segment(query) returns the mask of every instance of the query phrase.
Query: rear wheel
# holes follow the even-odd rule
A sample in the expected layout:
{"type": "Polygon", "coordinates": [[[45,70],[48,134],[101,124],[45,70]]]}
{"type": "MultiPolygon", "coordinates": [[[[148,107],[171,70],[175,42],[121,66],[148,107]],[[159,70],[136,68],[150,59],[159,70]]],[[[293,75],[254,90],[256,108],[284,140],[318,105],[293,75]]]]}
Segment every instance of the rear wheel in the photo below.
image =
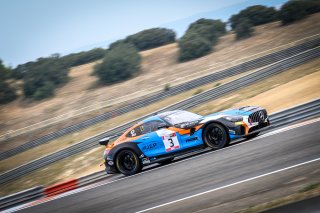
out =
{"type": "Polygon", "coordinates": [[[138,157],[136,153],[131,150],[123,150],[119,152],[119,153],[116,157],[116,165],[119,172],[127,176],[135,174],[141,171],[142,169],[142,165],[141,161],[138,157]]]}
{"type": "Polygon", "coordinates": [[[203,136],[204,143],[209,147],[215,149],[220,149],[226,146],[229,142],[229,138],[225,129],[222,125],[215,123],[211,123],[204,129],[203,136]]]}

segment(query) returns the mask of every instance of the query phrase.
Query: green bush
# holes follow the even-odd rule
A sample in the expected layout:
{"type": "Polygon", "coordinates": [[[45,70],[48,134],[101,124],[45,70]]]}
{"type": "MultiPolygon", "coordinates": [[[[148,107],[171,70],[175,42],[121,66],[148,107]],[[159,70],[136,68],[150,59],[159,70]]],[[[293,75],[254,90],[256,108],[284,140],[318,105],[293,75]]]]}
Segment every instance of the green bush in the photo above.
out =
{"type": "Polygon", "coordinates": [[[220,20],[200,19],[190,25],[187,30],[183,37],[178,41],[179,49],[179,55],[178,60],[182,62],[183,61],[187,61],[193,59],[198,58],[207,54],[212,50],[212,46],[215,45],[219,37],[220,36],[226,33],[225,23],[220,20]]]}
{"type": "Polygon", "coordinates": [[[278,12],[272,7],[268,7],[260,5],[256,5],[248,7],[246,9],[242,10],[237,14],[231,16],[229,20],[232,29],[235,30],[238,24],[240,24],[242,20],[247,20],[254,26],[255,26],[268,23],[274,21],[278,19],[278,12]]]}
{"type": "Polygon", "coordinates": [[[9,86],[5,81],[0,80],[0,104],[5,104],[10,102],[16,99],[17,96],[14,89],[9,86]]]}
{"type": "Polygon", "coordinates": [[[25,66],[24,67],[24,85],[23,89],[25,97],[29,98],[33,98],[38,100],[52,96],[54,93],[54,89],[59,86],[65,84],[68,80],[68,66],[58,57],[51,57],[47,58],[39,58],[36,62],[32,62],[25,66]]]}
{"type": "Polygon", "coordinates": [[[174,31],[169,29],[163,28],[153,28],[145,30],[144,30],[135,34],[128,36],[124,39],[123,39],[116,41],[109,45],[110,50],[114,48],[120,44],[124,44],[124,43],[133,45],[139,50],[145,50],[165,45],[171,43],[175,42],[175,39],[176,35],[174,31]]]}
{"type": "Polygon", "coordinates": [[[236,26],[235,30],[236,34],[236,39],[241,39],[246,38],[252,36],[253,32],[253,30],[252,25],[248,19],[244,19],[236,26]]]}
{"type": "Polygon", "coordinates": [[[312,14],[318,12],[320,12],[320,1],[318,0],[302,0],[307,6],[306,10],[308,14],[312,14]]]}
{"type": "Polygon", "coordinates": [[[54,95],[54,88],[55,88],[53,83],[48,81],[44,83],[44,85],[37,89],[33,96],[35,98],[33,99],[39,100],[44,99],[48,97],[50,97],[54,95]]]}
{"type": "Polygon", "coordinates": [[[110,84],[122,81],[130,78],[136,73],[140,70],[140,66],[141,58],[137,49],[133,45],[124,43],[116,46],[108,52],[101,63],[96,65],[94,69],[94,73],[98,76],[101,82],[105,84],[110,84]]]}
{"type": "Polygon", "coordinates": [[[280,20],[281,20],[283,24],[288,24],[295,21],[302,19],[308,15],[320,11],[320,3],[319,1],[311,0],[291,0],[284,4],[281,8],[279,14],[280,20]]]}
{"type": "Polygon", "coordinates": [[[185,61],[189,60],[203,56],[207,54],[212,50],[212,46],[211,42],[207,40],[207,39],[196,33],[190,33],[186,34],[180,39],[178,43],[179,49],[179,61],[185,61]]]}
{"type": "Polygon", "coordinates": [[[101,48],[96,48],[88,51],[84,51],[79,53],[75,53],[71,54],[61,57],[61,59],[63,62],[65,64],[70,67],[75,66],[77,66],[92,62],[103,58],[105,56],[106,52],[106,50],[101,48]]]}
{"type": "Polygon", "coordinates": [[[225,23],[224,23],[220,20],[202,19],[200,19],[195,22],[191,24],[190,25],[187,30],[185,34],[195,33],[198,34],[209,41],[213,44],[215,44],[217,41],[219,36],[220,36],[226,33],[225,23]]]}
{"type": "Polygon", "coordinates": [[[128,43],[125,39],[121,39],[119,40],[118,40],[114,42],[109,45],[109,50],[113,49],[119,45],[123,44],[127,44],[128,43]]]}
{"type": "Polygon", "coordinates": [[[7,80],[7,79],[11,77],[11,69],[7,68],[3,65],[2,60],[0,60],[0,104],[3,104],[8,103],[12,101],[17,97],[15,91],[15,89],[9,86],[10,85],[6,82],[7,80]]]}
{"type": "Polygon", "coordinates": [[[165,83],[164,91],[166,92],[170,90],[170,84],[168,82],[166,85],[165,83]]]}

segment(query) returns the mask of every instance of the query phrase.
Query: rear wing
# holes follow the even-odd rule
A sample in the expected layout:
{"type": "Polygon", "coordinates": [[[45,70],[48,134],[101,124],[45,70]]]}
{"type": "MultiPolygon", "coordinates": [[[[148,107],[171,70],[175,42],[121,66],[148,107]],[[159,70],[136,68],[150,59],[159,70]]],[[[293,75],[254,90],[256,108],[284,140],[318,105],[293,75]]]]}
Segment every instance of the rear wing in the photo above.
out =
{"type": "Polygon", "coordinates": [[[122,135],[115,135],[113,136],[109,136],[104,138],[100,140],[99,139],[99,144],[102,145],[108,145],[108,143],[109,143],[111,139],[121,136],[122,135]]]}

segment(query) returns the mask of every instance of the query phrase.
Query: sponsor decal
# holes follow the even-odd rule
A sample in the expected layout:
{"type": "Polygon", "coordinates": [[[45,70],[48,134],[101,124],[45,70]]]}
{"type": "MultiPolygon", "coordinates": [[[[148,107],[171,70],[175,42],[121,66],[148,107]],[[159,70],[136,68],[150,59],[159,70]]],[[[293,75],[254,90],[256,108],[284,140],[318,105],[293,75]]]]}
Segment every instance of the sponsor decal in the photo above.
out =
{"type": "Polygon", "coordinates": [[[186,139],[186,142],[192,142],[198,140],[198,137],[194,137],[186,139]]]}
{"type": "Polygon", "coordinates": [[[229,130],[230,133],[235,134],[237,133],[233,130],[229,130]]]}
{"type": "Polygon", "coordinates": [[[150,159],[147,157],[142,159],[143,164],[145,164],[150,163],[150,159]]]}
{"type": "Polygon", "coordinates": [[[158,143],[151,143],[153,144],[148,144],[143,146],[142,149],[143,150],[150,150],[155,148],[157,144],[158,143]]]}

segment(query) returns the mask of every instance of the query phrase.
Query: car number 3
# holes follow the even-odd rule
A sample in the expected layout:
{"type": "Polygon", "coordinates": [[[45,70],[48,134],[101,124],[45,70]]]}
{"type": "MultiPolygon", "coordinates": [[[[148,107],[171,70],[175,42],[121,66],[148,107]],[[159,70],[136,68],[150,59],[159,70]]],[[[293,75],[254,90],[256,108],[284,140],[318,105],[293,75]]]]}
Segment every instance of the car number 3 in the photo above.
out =
{"type": "Polygon", "coordinates": [[[170,147],[174,147],[174,143],[172,138],[169,138],[168,140],[170,143],[170,147]]]}
{"type": "Polygon", "coordinates": [[[180,147],[180,146],[179,142],[175,133],[168,135],[166,135],[162,136],[162,138],[166,151],[167,152],[177,149],[181,148],[180,147]]]}

